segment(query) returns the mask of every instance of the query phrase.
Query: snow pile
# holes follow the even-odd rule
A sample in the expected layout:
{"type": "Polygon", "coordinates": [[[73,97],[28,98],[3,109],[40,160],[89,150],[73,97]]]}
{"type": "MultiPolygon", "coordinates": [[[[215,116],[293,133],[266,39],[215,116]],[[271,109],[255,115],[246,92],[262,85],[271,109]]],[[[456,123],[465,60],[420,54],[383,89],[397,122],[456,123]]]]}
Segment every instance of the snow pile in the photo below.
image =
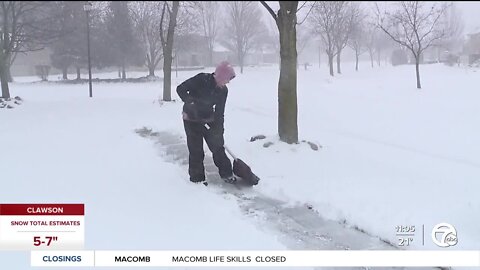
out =
{"type": "MultiPolygon", "coordinates": [[[[281,141],[278,136],[272,136],[268,138],[264,135],[257,135],[251,137],[250,142],[253,142],[261,140],[265,140],[262,145],[265,149],[277,143],[280,143],[281,141]]],[[[296,144],[307,144],[312,150],[317,151],[318,151],[322,146],[317,143],[311,142],[312,141],[301,140],[301,141],[296,144]]]]}

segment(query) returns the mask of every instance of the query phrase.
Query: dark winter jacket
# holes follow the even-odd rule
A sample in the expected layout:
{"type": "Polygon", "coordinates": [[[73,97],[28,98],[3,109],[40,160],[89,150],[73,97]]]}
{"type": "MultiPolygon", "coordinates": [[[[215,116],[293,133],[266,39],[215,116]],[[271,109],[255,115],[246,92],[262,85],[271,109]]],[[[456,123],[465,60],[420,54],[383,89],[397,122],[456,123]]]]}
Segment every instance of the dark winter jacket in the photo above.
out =
{"type": "Polygon", "coordinates": [[[188,118],[185,120],[204,123],[210,123],[214,122],[223,125],[226,99],[227,99],[228,90],[226,86],[222,87],[217,86],[213,73],[200,73],[195,76],[185,81],[177,87],[177,93],[184,103],[183,112],[187,114],[188,118]]]}

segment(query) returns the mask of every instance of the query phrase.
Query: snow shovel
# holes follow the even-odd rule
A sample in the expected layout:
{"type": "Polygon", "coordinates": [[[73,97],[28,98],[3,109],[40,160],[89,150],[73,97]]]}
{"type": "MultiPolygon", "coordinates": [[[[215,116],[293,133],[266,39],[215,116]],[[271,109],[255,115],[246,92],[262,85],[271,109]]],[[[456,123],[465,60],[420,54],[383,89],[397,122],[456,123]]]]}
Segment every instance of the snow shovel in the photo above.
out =
{"type": "Polygon", "coordinates": [[[257,175],[254,174],[249,166],[242,160],[238,158],[225,146],[224,147],[226,150],[232,157],[234,159],[233,164],[233,173],[238,176],[240,177],[247,182],[252,185],[257,185],[260,179],[257,175]]]}

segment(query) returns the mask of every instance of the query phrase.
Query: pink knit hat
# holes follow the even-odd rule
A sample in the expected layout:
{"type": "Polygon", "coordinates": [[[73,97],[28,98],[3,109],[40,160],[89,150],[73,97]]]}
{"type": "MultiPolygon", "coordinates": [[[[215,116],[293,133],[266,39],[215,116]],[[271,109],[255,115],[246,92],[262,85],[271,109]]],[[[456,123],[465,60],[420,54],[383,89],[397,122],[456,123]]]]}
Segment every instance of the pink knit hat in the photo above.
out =
{"type": "Polygon", "coordinates": [[[217,83],[217,85],[224,85],[227,83],[236,76],[235,72],[233,68],[227,61],[223,61],[216,67],[215,74],[215,79],[217,83]]]}

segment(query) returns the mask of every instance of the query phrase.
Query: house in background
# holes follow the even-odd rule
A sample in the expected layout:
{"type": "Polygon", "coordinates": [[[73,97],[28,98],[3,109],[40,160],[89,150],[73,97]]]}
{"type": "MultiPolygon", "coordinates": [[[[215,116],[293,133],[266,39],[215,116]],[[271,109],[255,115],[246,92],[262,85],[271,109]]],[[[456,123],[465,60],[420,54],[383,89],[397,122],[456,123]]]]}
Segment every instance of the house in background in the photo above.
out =
{"type": "MultiPolygon", "coordinates": [[[[205,39],[203,36],[196,34],[187,34],[189,35],[180,36],[175,40],[176,55],[173,64],[175,69],[177,65],[179,69],[188,68],[200,68],[209,66],[208,55],[208,51],[205,39]]],[[[263,46],[255,50],[251,50],[245,57],[244,62],[244,66],[254,66],[269,63],[278,63],[279,54],[263,46]]],[[[214,65],[221,62],[227,60],[233,65],[238,65],[238,59],[236,53],[220,43],[221,42],[215,42],[212,57],[213,66],[214,65]]]]}
{"type": "Polygon", "coordinates": [[[468,64],[472,64],[475,62],[480,60],[480,29],[478,29],[478,30],[474,32],[467,35],[467,40],[464,46],[464,51],[463,51],[466,56],[468,60],[468,64]]]}
{"type": "Polygon", "coordinates": [[[229,49],[217,42],[216,42],[214,46],[213,56],[212,60],[214,64],[219,63],[226,60],[232,64],[237,64],[235,53],[229,50],[229,49]]]}
{"type": "Polygon", "coordinates": [[[174,53],[174,57],[173,66],[176,67],[195,67],[204,66],[205,61],[206,63],[207,51],[206,44],[202,36],[194,34],[188,34],[175,37],[174,53]]]}
{"type": "MultiPolygon", "coordinates": [[[[186,67],[195,68],[201,68],[205,67],[209,65],[209,54],[206,40],[202,35],[194,34],[186,34],[188,35],[177,36],[175,42],[175,48],[176,52],[174,61],[172,65],[184,68],[186,67]]],[[[236,58],[233,52],[232,52],[218,43],[214,44],[214,52],[213,50],[212,60],[213,64],[226,60],[233,62],[236,58]]]]}
{"type": "MultiPolygon", "coordinates": [[[[172,69],[202,69],[209,66],[207,44],[204,36],[197,34],[189,34],[175,37],[174,50],[174,57],[172,65],[172,69]]],[[[50,57],[51,51],[47,48],[43,50],[18,54],[14,63],[11,68],[12,76],[33,76],[37,75],[36,66],[45,65],[51,66],[51,61],[50,57]]],[[[279,63],[279,53],[266,45],[248,53],[245,58],[245,66],[252,66],[265,65],[279,63]]],[[[212,57],[213,65],[226,60],[234,65],[238,65],[236,53],[228,49],[219,42],[214,45],[214,49],[212,57]]],[[[117,71],[118,67],[106,67],[99,70],[92,66],[92,72],[108,72],[117,71]]],[[[140,68],[136,67],[129,67],[129,70],[143,71],[147,72],[146,66],[140,68]]],[[[61,74],[61,71],[51,67],[50,74],[61,74]]],[[[157,68],[161,69],[164,61],[160,61],[157,68]]],[[[68,73],[75,72],[73,68],[70,68],[68,73]]]]}
{"type": "MultiPolygon", "coordinates": [[[[267,64],[278,63],[278,57],[276,53],[269,49],[264,46],[262,46],[251,50],[245,55],[244,62],[244,66],[257,66],[267,64]]],[[[213,63],[218,63],[225,60],[229,61],[232,65],[238,65],[239,63],[236,53],[227,48],[219,43],[216,43],[214,48],[213,59],[213,63]]]]}
{"type": "MultiPolygon", "coordinates": [[[[12,76],[32,76],[36,75],[36,66],[43,65],[50,65],[51,62],[50,57],[51,53],[49,49],[44,49],[42,50],[24,53],[18,53],[12,66],[11,65],[11,70],[12,76]]],[[[53,69],[52,71],[58,72],[58,70],[53,69]]]]}

